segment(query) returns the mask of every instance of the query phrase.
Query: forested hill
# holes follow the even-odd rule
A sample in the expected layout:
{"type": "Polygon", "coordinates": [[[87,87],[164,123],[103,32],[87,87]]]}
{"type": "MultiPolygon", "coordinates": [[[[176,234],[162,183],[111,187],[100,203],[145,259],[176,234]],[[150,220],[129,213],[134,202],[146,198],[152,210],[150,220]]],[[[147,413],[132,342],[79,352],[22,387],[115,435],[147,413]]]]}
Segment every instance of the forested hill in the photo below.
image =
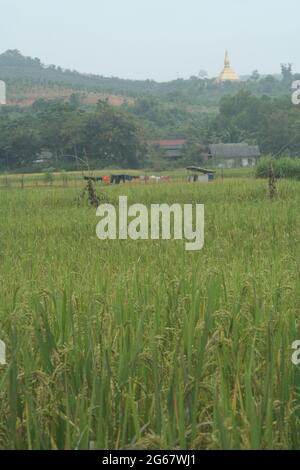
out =
{"type": "Polygon", "coordinates": [[[67,89],[99,93],[109,95],[119,95],[133,98],[148,95],[154,96],[164,101],[192,105],[217,105],[221,97],[229,93],[234,93],[246,89],[256,95],[267,95],[275,97],[289,94],[292,80],[300,78],[299,74],[293,74],[290,66],[282,66],[282,81],[271,75],[261,78],[257,72],[253,73],[249,79],[238,83],[228,83],[221,85],[216,84],[214,79],[192,77],[188,79],[179,79],[169,82],[159,83],[152,80],[138,81],[88,74],[82,74],[73,70],[66,70],[54,65],[45,66],[38,58],[25,57],[17,50],[9,50],[0,55],[0,79],[5,80],[14,101],[14,93],[18,94],[22,90],[23,95],[26,99],[26,91],[35,87],[47,89],[67,89]]]}
{"type": "Polygon", "coordinates": [[[236,84],[228,83],[218,85],[214,79],[193,78],[165,83],[158,83],[150,81],[134,81],[86,75],[52,66],[44,66],[39,59],[25,58],[17,51],[8,51],[0,56],[0,79],[6,80],[8,106],[0,106],[0,170],[40,171],[39,157],[46,148],[52,156],[50,164],[46,159],[45,168],[74,169],[66,157],[76,152],[83,157],[86,153],[96,169],[102,166],[137,167],[146,165],[164,169],[167,164],[159,149],[145,148],[145,142],[167,139],[184,139],[188,141],[181,165],[192,164],[202,164],[200,154],[201,146],[211,143],[231,143],[245,142],[259,146],[263,154],[296,156],[300,154],[300,107],[291,103],[292,80],[300,79],[299,75],[293,73],[291,66],[282,66],[282,79],[271,76],[261,78],[256,72],[246,81],[236,84]]]}
{"type": "Polygon", "coordinates": [[[74,70],[64,69],[59,66],[52,65],[46,66],[37,58],[25,57],[17,50],[9,50],[0,55],[0,75],[1,79],[11,82],[22,80],[30,82],[46,84],[52,82],[66,86],[70,86],[80,89],[87,89],[95,91],[101,91],[111,93],[115,91],[119,94],[130,95],[134,96],[137,93],[141,93],[146,86],[154,91],[157,85],[155,82],[147,81],[148,82],[126,80],[113,77],[106,77],[89,74],[82,74],[74,70]]]}

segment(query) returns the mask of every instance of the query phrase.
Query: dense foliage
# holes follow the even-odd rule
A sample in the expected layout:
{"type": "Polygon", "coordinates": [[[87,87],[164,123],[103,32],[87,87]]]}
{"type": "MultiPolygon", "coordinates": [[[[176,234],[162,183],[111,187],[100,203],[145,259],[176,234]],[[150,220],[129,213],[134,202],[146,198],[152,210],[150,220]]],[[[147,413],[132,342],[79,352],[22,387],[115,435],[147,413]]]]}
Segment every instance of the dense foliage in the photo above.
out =
{"type": "Polygon", "coordinates": [[[291,66],[282,66],[281,80],[272,76],[261,78],[256,71],[247,81],[237,84],[227,83],[219,86],[213,80],[193,77],[189,80],[177,80],[169,83],[141,82],[83,75],[54,66],[46,67],[39,60],[24,57],[17,51],[8,51],[0,56],[0,76],[7,80],[9,92],[14,87],[24,88],[24,97],[29,88],[39,85],[39,90],[49,87],[70,86],[74,94],[54,100],[39,98],[30,107],[10,106],[0,108],[0,170],[35,169],[35,162],[44,158],[46,151],[53,156],[45,165],[60,168],[77,168],[85,161],[96,167],[107,166],[136,167],[146,165],[155,166],[155,161],[164,159],[162,153],[145,147],[150,140],[185,138],[188,142],[181,164],[201,161],[201,146],[213,143],[226,143],[245,142],[259,145],[263,154],[296,156],[300,154],[300,107],[291,103],[291,82],[299,76],[293,75],[291,66]],[[137,97],[118,108],[114,108],[102,99],[97,106],[81,102],[81,91],[90,89],[104,93],[118,93],[137,97]]]}
{"type": "Polygon", "coordinates": [[[63,69],[58,66],[52,65],[46,66],[37,58],[24,57],[18,50],[8,50],[0,56],[0,77],[6,81],[11,90],[25,91],[37,85],[41,85],[46,88],[55,86],[62,87],[68,86],[78,90],[91,90],[107,94],[115,94],[131,97],[154,96],[165,102],[198,105],[216,106],[222,96],[243,90],[247,90],[258,96],[265,94],[275,97],[285,95],[288,91],[293,80],[299,79],[300,75],[293,73],[290,65],[281,65],[281,75],[275,76],[270,75],[262,77],[255,70],[252,75],[239,83],[226,83],[222,85],[217,84],[214,78],[199,77],[193,76],[188,79],[179,78],[170,82],[160,83],[153,80],[130,80],[87,74],[81,74],[75,70],[63,69]]]}
{"type": "Polygon", "coordinates": [[[287,178],[291,179],[300,180],[300,160],[293,158],[284,157],[276,159],[265,158],[261,159],[258,164],[256,170],[256,176],[260,178],[265,178],[269,176],[270,170],[270,165],[272,165],[276,178],[287,178]]]}
{"type": "Polygon", "coordinates": [[[275,99],[265,96],[259,98],[254,96],[249,92],[241,92],[233,96],[227,96],[222,99],[220,103],[220,111],[218,116],[212,123],[209,129],[210,140],[218,140],[224,142],[240,142],[245,141],[259,145],[263,153],[280,154],[299,155],[300,151],[300,107],[292,104],[290,97],[284,97],[275,99]]]}
{"type": "Polygon", "coordinates": [[[262,154],[298,156],[300,152],[300,107],[293,105],[289,97],[273,98],[265,96],[259,98],[244,90],[235,95],[229,95],[222,98],[218,114],[214,116],[198,111],[189,111],[182,106],[168,105],[152,97],[139,98],[132,106],[126,105],[121,108],[112,107],[106,101],[100,101],[96,108],[84,109],[74,99],[69,102],[37,100],[30,108],[2,108],[0,115],[0,168],[5,169],[32,168],[33,162],[40,158],[41,153],[50,152],[52,156],[51,165],[57,168],[78,168],[83,161],[88,161],[94,166],[117,166],[133,168],[151,164],[161,155],[153,154],[146,144],[153,139],[166,138],[186,138],[188,142],[182,162],[200,162],[201,149],[203,145],[220,142],[229,143],[246,141],[250,144],[259,144],[262,154]]]}
{"type": "Polygon", "coordinates": [[[48,158],[55,167],[76,167],[88,166],[90,162],[100,165],[114,165],[134,168],[142,163],[145,151],[140,127],[134,118],[122,110],[111,107],[105,102],[99,102],[97,109],[92,112],[87,112],[77,108],[68,103],[55,102],[51,103],[41,103],[33,109],[27,112],[5,114],[0,117],[0,166],[5,169],[30,167],[36,162],[48,158]]]}

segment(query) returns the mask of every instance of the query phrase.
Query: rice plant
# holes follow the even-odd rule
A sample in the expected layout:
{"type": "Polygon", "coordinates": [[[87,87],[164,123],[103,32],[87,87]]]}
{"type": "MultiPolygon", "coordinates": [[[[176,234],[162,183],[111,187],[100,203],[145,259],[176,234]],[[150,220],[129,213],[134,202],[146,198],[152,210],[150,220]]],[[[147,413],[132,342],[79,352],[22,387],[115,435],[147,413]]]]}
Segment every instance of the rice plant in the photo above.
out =
{"type": "Polygon", "coordinates": [[[299,449],[299,369],[291,363],[292,342],[299,339],[300,287],[299,278],[300,188],[297,182],[278,181],[278,198],[270,201],[265,181],[242,178],[219,181],[210,185],[173,183],[158,185],[129,185],[105,188],[109,202],[117,202],[119,195],[127,195],[130,203],[204,203],[206,216],[205,245],[201,252],[185,252],[184,241],[99,241],[94,233],[97,222],[94,208],[73,203],[80,190],[73,187],[13,187],[1,190],[0,301],[0,338],[6,345],[6,365],[0,365],[0,449],[90,449],[90,442],[97,449],[299,449]]]}

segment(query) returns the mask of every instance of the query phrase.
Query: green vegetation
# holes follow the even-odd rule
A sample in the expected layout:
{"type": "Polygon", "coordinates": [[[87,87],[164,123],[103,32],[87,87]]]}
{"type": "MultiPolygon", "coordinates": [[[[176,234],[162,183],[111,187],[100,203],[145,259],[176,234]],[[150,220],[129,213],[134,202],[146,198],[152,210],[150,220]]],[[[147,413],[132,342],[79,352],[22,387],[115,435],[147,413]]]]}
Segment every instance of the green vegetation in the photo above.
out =
{"type": "Polygon", "coordinates": [[[45,67],[39,60],[22,56],[19,51],[13,50],[0,55],[0,77],[7,81],[9,96],[13,103],[32,104],[27,106],[9,106],[0,108],[0,171],[46,171],[50,168],[57,170],[75,170],[83,167],[88,160],[91,168],[121,167],[165,169],[168,165],[182,167],[187,163],[200,164],[203,147],[211,143],[245,142],[259,145],[263,154],[298,156],[300,152],[300,107],[291,103],[291,85],[293,80],[299,79],[300,75],[294,74],[290,65],[281,65],[281,77],[260,77],[256,71],[245,82],[216,84],[214,79],[192,77],[188,80],[177,80],[167,83],[158,83],[151,81],[133,81],[84,75],[54,66],[45,67]],[[181,162],[164,163],[164,155],[145,145],[151,140],[185,138],[188,144],[181,162]],[[109,105],[109,95],[123,95],[128,100],[118,101],[119,108],[109,105]],[[84,100],[84,93],[92,93],[92,101],[84,100]]]}
{"type": "Polygon", "coordinates": [[[119,194],[128,194],[130,203],[204,203],[206,214],[206,237],[204,250],[196,253],[185,252],[182,241],[99,241],[94,233],[97,221],[94,210],[85,205],[78,206],[75,201],[80,190],[72,187],[56,188],[56,174],[52,186],[27,189],[16,188],[14,184],[0,189],[1,231],[1,262],[0,337],[7,345],[7,366],[0,366],[0,449],[88,449],[92,440],[96,449],[130,448],[179,449],[299,449],[299,369],[291,363],[292,342],[300,338],[298,316],[300,304],[299,273],[299,182],[278,181],[278,198],[271,203],[265,180],[228,179],[207,185],[176,183],[148,185],[143,184],[104,188],[106,200],[116,204],[119,194]]]}
{"type": "Polygon", "coordinates": [[[220,103],[220,113],[213,124],[212,129],[224,142],[234,142],[245,141],[259,144],[262,152],[266,154],[270,153],[275,154],[298,155],[300,151],[300,107],[292,104],[290,96],[274,99],[265,96],[258,98],[252,95],[248,92],[241,92],[234,96],[228,96],[223,98],[220,103]]]}
{"type": "Polygon", "coordinates": [[[241,92],[235,95],[222,98],[218,115],[212,115],[195,111],[191,112],[181,106],[167,105],[154,98],[143,98],[136,100],[135,105],[125,105],[120,108],[113,107],[106,101],[99,101],[98,105],[89,109],[82,108],[73,97],[69,102],[39,100],[31,107],[24,109],[2,108],[0,114],[0,170],[36,171],[46,171],[50,167],[57,170],[74,170],[87,167],[87,161],[92,168],[114,167],[131,168],[151,167],[157,169],[177,166],[182,167],[187,163],[201,163],[202,147],[211,143],[244,142],[259,144],[262,154],[298,156],[300,151],[300,107],[292,104],[290,98],[280,98],[256,97],[247,92],[241,92]],[[181,161],[163,163],[164,158],[162,154],[148,147],[147,142],[161,138],[178,138],[186,138],[188,143],[181,161]]]}
{"type": "MultiPolygon", "coordinates": [[[[92,173],[88,171],[58,172],[49,171],[45,173],[26,174],[14,173],[6,173],[0,174],[0,189],[11,188],[44,188],[49,182],[48,174],[50,173],[50,177],[54,186],[58,188],[66,187],[75,188],[81,188],[83,184],[83,176],[88,176],[92,173]]],[[[163,176],[170,176],[173,181],[186,181],[187,177],[190,173],[184,168],[179,168],[174,170],[156,171],[154,172],[152,168],[140,170],[124,169],[123,171],[131,175],[140,175],[143,173],[148,176],[153,174],[163,176]]],[[[232,168],[230,169],[216,169],[216,175],[220,180],[225,179],[255,177],[255,168],[232,168]]],[[[103,176],[107,175],[120,174],[120,169],[116,169],[106,168],[107,169],[97,170],[92,172],[94,176],[103,176]]],[[[101,189],[101,182],[100,185],[99,189],[101,189]]]]}
{"type": "Polygon", "coordinates": [[[90,162],[97,166],[114,165],[134,168],[142,164],[144,156],[143,134],[138,122],[130,115],[124,111],[113,107],[104,101],[100,101],[96,109],[90,112],[86,112],[69,103],[57,102],[39,103],[27,112],[15,115],[4,113],[0,119],[0,168],[25,170],[24,169],[40,168],[39,162],[43,163],[44,168],[49,166],[68,169],[88,168],[90,162]]]}
{"type": "Polygon", "coordinates": [[[281,65],[281,77],[269,75],[262,78],[256,71],[246,80],[239,83],[227,83],[222,86],[215,83],[215,79],[201,78],[193,76],[188,79],[177,79],[170,82],[160,83],[150,80],[141,81],[120,79],[115,77],[106,77],[88,74],[81,74],[73,70],[65,70],[58,66],[52,65],[46,66],[37,58],[24,57],[18,50],[9,50],[0,55],[0,75],[2,79],[6,80],[11,94],[26,97],[26,93],[38,86],[50,90],[69,87],[76,91],[88,90],[108,94],[122,95],[129,97],[139,97],[150,96],[158,98],[164,102],[189,105],[216,106],[223,95],[234,94],[242,90],[247,90],[258,96],[266,95],[274,97],[285,95],[289,92],[291,82],[299,78],[299,74],[294,74],[290,65],[281,65]]]}
{"type": "Polygon", "coordinates": [[[258,165],[256,169],[256,176],[260,178],[265,178],[269,176],[270,166],[272,164],[274,172],[276,178],[287,178],[291,179],[300,180],[300,160],[293,158],[279,158],[275,159],[265,158],[260,160],[258,165]]]}

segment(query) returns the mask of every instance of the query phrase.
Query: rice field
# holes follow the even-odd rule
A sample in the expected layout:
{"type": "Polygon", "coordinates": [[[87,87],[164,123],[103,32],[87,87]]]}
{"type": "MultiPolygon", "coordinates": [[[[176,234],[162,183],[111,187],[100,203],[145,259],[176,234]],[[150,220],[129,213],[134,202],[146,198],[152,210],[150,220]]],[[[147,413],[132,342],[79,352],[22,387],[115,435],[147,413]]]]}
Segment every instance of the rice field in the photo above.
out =
{"type": "Polygon", "coordinates": [[[267,181],[248,178],[232,178],[206,185],[173,182],[156,185],[130,185],[102,188],[107,201],[117,205],[119,195],[127,195],[130,203],[205,203],[205,246],[201,252],[185,252],[184,241],[99,241],[95,233],[97,219],[94,208],[75,203],[81,188],[51,186],[23,188],[17,184],[0,188],[0,294],[0,338],[7,346],[7,366],[0,366],[0,449],[300,449],[299,370],[292,362],[292,343],[300,337],[300,212],[300,182],[278,182],[279,197],[273,201],[268,198],[267,181]]]}
{"type": "MultiPolygon", "coordinates": [[[[22,174],[18,173],[12,174],[5,172],[0,175],[0,189],[9,189],[13,188],[26,189],[41,189],[49,187],[64,188],[79,188],[84,186],[83,179],[83,175],[89,176],[92,174],[87,171],[81,171],[65,172],[67,171],[56,172],[44,170],[43,172],[27,174],[22,174]]],[[[124,173],[132,175],[139,175],[143,174],[147,176],[156,175],[165,176],[169,175],[173,181],[185,182],[190,172],[182,168],[175,170],[169,171],[139,170],[133,170],[107,169],[100,171],[94,171],[92,176],[103,176],[124,173]]],[[[254,177],[255,171],[253,168],[229,168],[227,169],[216,169],[217,175],[220,179],[236,177],[243,178],[254,177]]]]}

